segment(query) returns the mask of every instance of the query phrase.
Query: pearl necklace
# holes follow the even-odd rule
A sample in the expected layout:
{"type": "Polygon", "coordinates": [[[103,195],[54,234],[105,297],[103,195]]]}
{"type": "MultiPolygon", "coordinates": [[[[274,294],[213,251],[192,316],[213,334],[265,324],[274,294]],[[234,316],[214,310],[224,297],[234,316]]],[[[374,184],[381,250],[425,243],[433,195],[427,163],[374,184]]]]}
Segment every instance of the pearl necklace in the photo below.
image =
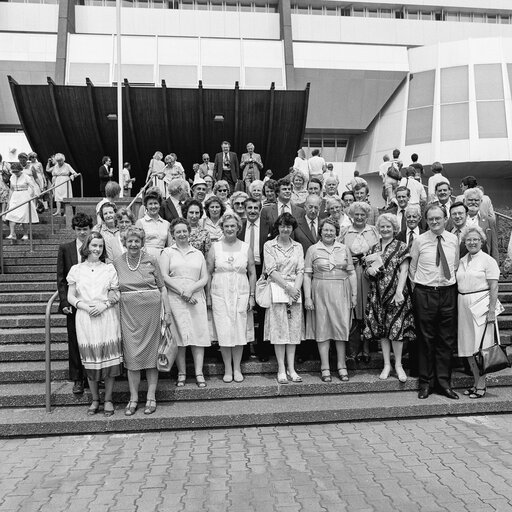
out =
{"type": "Polygon", "coordinates": [[[128,253],[124,253],[126,254],[126,262],[128,267],[130,271],[135,271],[139,268],[141,261],[142,255],[142,251],[140,251],[139,254],[139,258],[137,263],[135,267],[131,267],[128,258],[128,253]]]}

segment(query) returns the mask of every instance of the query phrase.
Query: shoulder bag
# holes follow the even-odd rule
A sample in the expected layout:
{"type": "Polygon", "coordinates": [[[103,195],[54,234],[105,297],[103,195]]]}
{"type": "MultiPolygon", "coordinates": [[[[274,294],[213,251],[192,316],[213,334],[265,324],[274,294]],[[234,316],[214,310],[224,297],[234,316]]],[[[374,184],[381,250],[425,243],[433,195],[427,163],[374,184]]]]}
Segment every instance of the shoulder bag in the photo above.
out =
{"type": "Polygon", "coordinates": [[[499,344],[498,340],[496,324],[493,324],[494,334],[494,345],[484,349],[482,348],[487,328],[489,324],[486,323],[478,352],[474,356],[479,369],[480,375],[484,375],[497,372],[511,366],[506,353],[506,349],[499,344]]]}

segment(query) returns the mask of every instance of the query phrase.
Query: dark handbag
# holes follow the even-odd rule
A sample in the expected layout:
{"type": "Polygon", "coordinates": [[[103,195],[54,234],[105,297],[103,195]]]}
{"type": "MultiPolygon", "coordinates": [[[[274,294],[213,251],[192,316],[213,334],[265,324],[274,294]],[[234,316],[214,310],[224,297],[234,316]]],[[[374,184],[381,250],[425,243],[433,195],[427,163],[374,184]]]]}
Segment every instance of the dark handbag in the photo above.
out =
{"type": "Polygon", "coordinates": [[[474,356],[475,360],[479,369],[480,375],[484,375],[497,372],[511,366],[506,353],[506,349],[499,344],[496,329],[496,325],[494,322],[494,345],[484,349],[482,348],[487,328],[489,324],[487,322],[482,337],[482,338],[478,352],[474,356]]]}
{"type": "Polygon", "coordinates": [[[352,315],[352,319],[348,342],[347,353],[347,358],[354,358],[359,351],[361,343],[361,330],[360,323],[356,317],[354,309],[352,315]]]}

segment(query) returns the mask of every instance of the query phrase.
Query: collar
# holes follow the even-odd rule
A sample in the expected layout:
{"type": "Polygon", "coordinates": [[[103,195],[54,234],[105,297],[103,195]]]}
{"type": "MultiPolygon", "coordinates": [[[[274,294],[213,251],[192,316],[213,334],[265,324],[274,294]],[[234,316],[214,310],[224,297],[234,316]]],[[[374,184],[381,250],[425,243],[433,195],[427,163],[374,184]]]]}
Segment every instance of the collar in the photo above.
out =
{"type": "Polygon", "coordinates": [[[282,206],[285,206],[290,208],[290,212],[291,210],[291,201],[287,202],[289,203],[285,203],[281,202],[278,198],[277,202],[278,210],[281,209],[282,206]]]}
{"type": "Polygon", "coordinates": [[[154,219],[151,217],[146,213],[144,216],[144,220],[147,222],[163,222],[163,220],[159,215],[157,219],[154,219]]]}
{"type": "Polygon", "coordinates": [[[246,219],[247,221],[246,228],[251,224],[254,224],[255,227],[258,228],[260,224],[260,219],[258,216],[258,219],[257,219],[252,223],[248,220],[250,219],[246,219]]]}
{"type": "MultiPolygon", "coordinates": [[[[189,246],[187,250],[186,249],[186,254],[188,254],[192,252],[197,252],[198,250],[193,247],[193,246],[189,244],[189,246]]],[[[183,252],[177,245],[175,241],[170,247],[170,248],[180,252],[183,252]]]]}

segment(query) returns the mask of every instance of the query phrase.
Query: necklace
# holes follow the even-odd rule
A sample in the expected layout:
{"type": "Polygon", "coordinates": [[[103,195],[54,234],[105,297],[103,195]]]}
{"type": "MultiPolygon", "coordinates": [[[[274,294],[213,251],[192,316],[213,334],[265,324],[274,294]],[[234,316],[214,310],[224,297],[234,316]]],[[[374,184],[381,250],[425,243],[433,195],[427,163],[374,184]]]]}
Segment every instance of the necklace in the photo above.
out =
{"type": "Polygon", "coordinates": [[[90,268],[91,272],[94,272],[95,267],[98,267],[100,262],[102,261],[92,262],[87,260],[86,263],[89,268],[90,268]]]}
{"type": "Polygon", "coordinates": [[[135,267],[131,267],[129,261],[128,257],[128,253],[124,253],[126,254],[126,262],[128,267],[130,271],[135,271],[139,268],[141,261],[142,255],[142,251],[140,251],[138,261],[135,267]]]}

